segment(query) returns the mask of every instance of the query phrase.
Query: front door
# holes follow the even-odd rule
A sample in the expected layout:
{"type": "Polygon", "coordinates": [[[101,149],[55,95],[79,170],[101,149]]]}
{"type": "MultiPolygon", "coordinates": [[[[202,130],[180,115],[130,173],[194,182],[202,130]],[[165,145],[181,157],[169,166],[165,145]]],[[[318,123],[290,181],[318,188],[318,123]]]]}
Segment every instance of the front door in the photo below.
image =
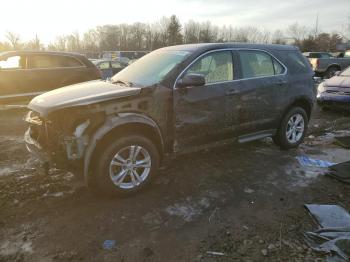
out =
{"type": "Polygon", "coordinates": [[[174,92],[175,135],[175,151],[182,151],[195,146],[207,144],[215,141],[232,137],[232,133],[229,116],[227,112],[227,97],[234,95],[235,90],[235,86],[238,82],[233,81],[235,73],[232,52],[229,50],[215,51],[202,56],[193,63],[184,73],[181,78],[188,74],[202,74],[205,78],[206,82],[204,86],[175,87],[174,92]]]}

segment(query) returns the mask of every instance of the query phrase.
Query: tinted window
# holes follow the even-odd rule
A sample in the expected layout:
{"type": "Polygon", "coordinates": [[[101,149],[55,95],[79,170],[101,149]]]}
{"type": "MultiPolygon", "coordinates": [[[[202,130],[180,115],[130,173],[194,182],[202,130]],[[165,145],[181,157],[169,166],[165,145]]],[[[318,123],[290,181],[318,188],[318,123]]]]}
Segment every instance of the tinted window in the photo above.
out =
{"type": "Polygon", "coordinates": [[[104,69],[109,69],[110,68],[110,64],[107,60],[106,62],[102,62],[97,65],[99,67],[97,68],[104,69]]]}
{"type": "Polygon", "coordinates": [[[55,64],[57,68],[58,67],[78,67],[83,66],[82,63],[75,58],[67,56],[53,56],[53,64],[55,64]]]}
{"type": "Polygon", "coordinates": [[[332,56],[331,55],[326,53],[323,53],[319,56],[322,58],[331,58],[332,56]]]}
{"type": "Polygon", "coordinates": [[[25,57],[17,56],[11,56],[13,57],[8,57],[8,58],[4,60],[0,60],[0,68],[3,69],[25,69],[26,67],[26,61],[25,57]]]}
{"type": "Polygon", "coordinates": [[[288,66],[288,69],[291,74],[296,74],[309,73],[311,70],[310,66],[305,58],[297,52],[291,52],[289,51],[285,53],[286,58],[286,62],[288,66]]]}
{"type": "Polygon", "coordinates": [[[111,64],[112,68],[117,69],[124,67],[118,62],[111,62],[111,64]]]}
{"type": "Polygon", "coordinates": [[[332,56],[330,54],[326,53],[310,53],[309,59],[310,58],[331,58],[332,56]]]}
{"type": "Polygon", "coordinates": [[[202,74],[205,78],[207,83],[213,83],[233,80],[233,66],[232,55],[230,51],[220,51],[222,52],[211,53],[196,61],[188,70],[186,74],[194,73],[198,74],[202,74]]]}
{"type": "Polygon", "coordinates": [[[264,52],[258,51],[248,51],[239,51],[239,54],[242,68],[242,72],[243,78],[248,78],[264,76],[270,76],[275,75],[275,70],[277,75],[283,72],[283,67],[268,54],[264,52]]]}
{"type": "Polygon", "coordinates": [[[83,65],[76,59],[71,57],[66,56],[46,55],[32,55],[30,59],[30,68],[34,69],[39,68],[50,68],[71,67],[78,67],[83,65]]]}
{"type": "Polygon", "coordinates": [[[282,74],[284,73],[284,69],[282,65],[275,59],[273,59],[273,63],[275,72],[275,75],[282,74]]]}

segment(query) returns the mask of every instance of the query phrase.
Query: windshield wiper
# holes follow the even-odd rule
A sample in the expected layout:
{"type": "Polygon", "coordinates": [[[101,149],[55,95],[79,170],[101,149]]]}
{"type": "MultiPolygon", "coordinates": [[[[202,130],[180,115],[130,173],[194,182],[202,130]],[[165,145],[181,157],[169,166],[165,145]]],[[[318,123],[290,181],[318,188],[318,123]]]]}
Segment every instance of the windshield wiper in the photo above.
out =
{"type": "Polygon", "coordinates": [[[120,80],[115,80],[117,81],[113,81],[112,84],[120,84],[130,87],[134,86],[133,85],[133,83],[132,82],[128,82],[120,80]]]}

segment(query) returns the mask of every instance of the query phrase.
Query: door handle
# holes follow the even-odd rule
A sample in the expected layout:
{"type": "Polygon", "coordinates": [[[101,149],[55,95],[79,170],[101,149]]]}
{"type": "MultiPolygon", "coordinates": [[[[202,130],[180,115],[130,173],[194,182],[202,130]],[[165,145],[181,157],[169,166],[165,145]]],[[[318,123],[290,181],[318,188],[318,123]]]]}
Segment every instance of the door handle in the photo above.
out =
{"type": "Polygon", "coordinates": [[[228,96],[234,95],[239,93],[239,90],[233,89],[232,90],[228,90],[226,93],[227,97],[228,96]]]}
{"type": "Polygon", "coordinates": [[[285,80],[278,80],[277,85],[283,85],[287,83],[287,81],[285,80]]]}

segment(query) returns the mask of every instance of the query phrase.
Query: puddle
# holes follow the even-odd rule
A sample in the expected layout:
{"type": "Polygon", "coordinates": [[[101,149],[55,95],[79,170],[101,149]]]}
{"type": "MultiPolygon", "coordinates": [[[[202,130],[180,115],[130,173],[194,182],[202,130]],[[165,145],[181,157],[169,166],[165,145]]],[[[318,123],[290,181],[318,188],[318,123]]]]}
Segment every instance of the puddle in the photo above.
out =
{"type": "Polygon", "coordinates": [[[18,173],[23,171],[34,170],[37,168],[35,166],[37,165],[38,161],[36,158],[32,157],[28,158],[25,163],[19,163],[8,165],[6,164],[0,165],[0,177],[6,176],[18,173]]]}
{"type": "Polygon", "coordinates": [[[187,222],[190,222],[194,220],[194,218],[202,214],[202,212],[210,206],[209,200],[205,197],[204,197],[199,200],[200,201],[195,201],[190,198],[187,198],[185,202],[180,203],[176,203],[173,205],[169,206],[165,209],[168,214],[172,216],[180,217],[182,219],[187,222]]]}
{"type": "Polygon", "coordinates": [[[28,240],[23,240],[20,238],[17,240],[12,240],[14,241],[7,240],[0,245],[0,256],[4,256],[5,257],[14,255],[20,253],[33,253],[33,251],[32,242],[28,240]]]}

